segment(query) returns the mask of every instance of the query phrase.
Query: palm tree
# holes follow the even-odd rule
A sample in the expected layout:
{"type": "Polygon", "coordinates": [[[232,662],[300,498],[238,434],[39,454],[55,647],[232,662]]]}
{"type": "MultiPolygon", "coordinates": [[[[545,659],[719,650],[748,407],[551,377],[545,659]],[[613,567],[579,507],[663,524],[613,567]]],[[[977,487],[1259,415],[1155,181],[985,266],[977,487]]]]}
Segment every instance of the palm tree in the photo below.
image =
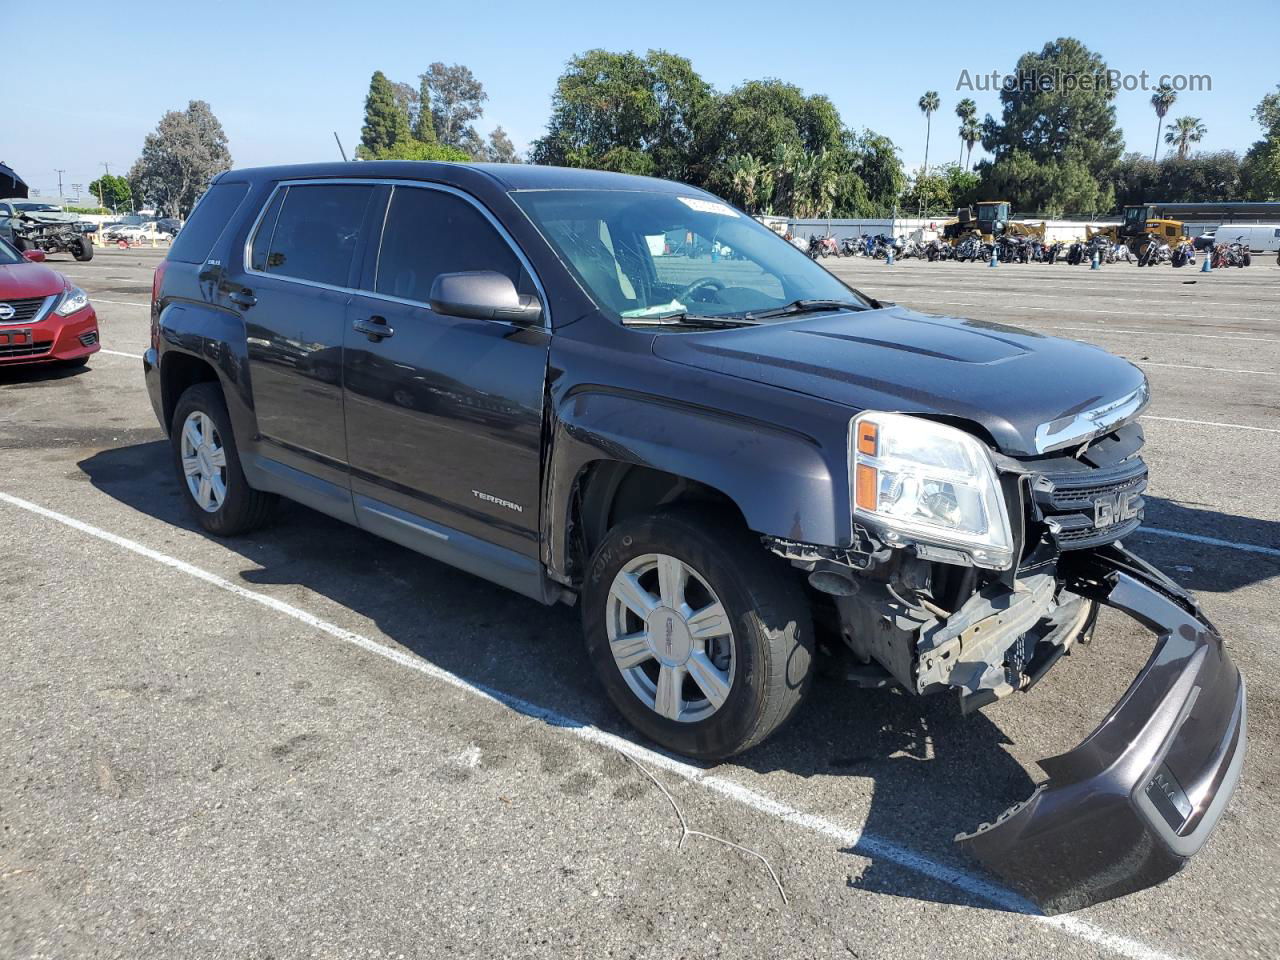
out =
{"type": "MultiPolygon", "coordinates": [[[[961,143],[961,153],[960,162],[963,162],[966,145],[965,132],[968,126],[976,121],[976,115],[977,109],[976,104],[970,97],[960,100],[954,111],[961,121],[959,132],[961,143]]],[[[972,145],[967,148],[971,151],[972,145]]]]}
{"type": "Polygon", "coordinates": [[[918,102],[919,109],[925,114],[927,123],[926,142],[926,148],[923,169],[923,173],[927,175],[929,144],[931,129],[931,115],[940,108],[940,99],[937,91],[927,91],[918,102]]]}
{"type": "Polygon", "coordinates": [[[1176,144],[1178,149],[1178,159],[1184,161],[1187,157],[1191,144],[1200,142],[1207,132],[1205,124],[1198,118],[1187,116],[1176,119],[1173,123],[1166,125],[1166,132],[1164,138],[1165,143],[1171,145],[1176,144]]]}
{"type": "Polygon", "coordinates": [[[1157,115],[1157,135],[1155,147],[1153,151],[1153,164],[1156,160],[1160,141],[1160,134],[1164,118],[1177,98],[1176,92],[1167,84],[1162,84],[1151,96],[1150,102],[1157,115]]]}
{"type": "Polygon", "coordinates": [[[963,122],[959,132],[962,143],[967,152],[965,169],[969,169],[971,165],[971,154],[973,147],[981,138],[982,134],[981,127],[974,117],[963,122]]]}
{"type": "Polygon", "coordinates": [[[727,159],[725,166],[728,175],[727,190],[729,197],[749,213],[753,212],[760,166],[759,161],[752,154],[742,155],[735,154],[727,159]]]}

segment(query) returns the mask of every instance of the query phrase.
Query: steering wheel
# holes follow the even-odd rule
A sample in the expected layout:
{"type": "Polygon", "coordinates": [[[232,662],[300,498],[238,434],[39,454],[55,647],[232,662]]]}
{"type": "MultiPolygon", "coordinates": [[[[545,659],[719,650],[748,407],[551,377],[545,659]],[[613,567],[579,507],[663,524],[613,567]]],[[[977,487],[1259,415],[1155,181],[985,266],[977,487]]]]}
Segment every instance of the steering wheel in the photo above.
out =
{"type": "Polygon", "coordinates": [[[717,292],[723,291],[727,285],[717,278],[709,276],[704,276],[693,281],[680,290],[675,296],[675,300],[683,302],[695,292],[705,288],[717,292]]]}

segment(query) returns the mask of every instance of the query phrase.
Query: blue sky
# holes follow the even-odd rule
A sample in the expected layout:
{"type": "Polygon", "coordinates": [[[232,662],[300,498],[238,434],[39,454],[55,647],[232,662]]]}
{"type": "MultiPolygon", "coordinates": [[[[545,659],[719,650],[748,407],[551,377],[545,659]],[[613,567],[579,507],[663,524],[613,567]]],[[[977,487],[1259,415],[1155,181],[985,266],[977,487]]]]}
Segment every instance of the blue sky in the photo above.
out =
{"type": "MultiPolygon", "coordinates": [[[[1276,55],[1280,8],[1274,1],[1212,10],[1197,3],[1165,4],[1155,16],[1148,4],[1074,5],[1020,4],[1015,7],[933,2],[813,5],[745,0],[676,3],[486,2],[440,4],[387,0],[362,4],[226,1],[209,3],[137,1],[119,5],[64,0],[55,6],[17,2],[4,36],[21,47],[45,37],[38,54],[49,67],[10,81],[0,131],[0,157],[46,194],[56,191],[59,166],[66,185],[90,182],[108,161],[113,172],[125,172],[163,112],[195,99],[209,100],[228,133],[237,166],[336,158],[335,128],[350,153],[358,138],[369,75],[380,68],[393,79],[411,81],[433,60],[466,63],[491,95],[480,131],[502,124],[522,151],[545,128],[554,83],[570,55],[593,47],[642,50],[659,47],[688,56],[705,79],[725,90],[748,79],[773,76],[831,97],[850,126],[867,126],[892,137],[909,169],[923,161],[926,123],[914,104],[925,89],[937,89],[944,105],[934,120],[931,162],[958,159],[956,84],[962,72],[1011,71],[1019,55],[1061,35],[1075,35],[1120,71],[1212,75],[1212,92],[1184,93],[1171,114],[1200,116],[1209,129],[1201,149],[1244,149],[1260,135],[1251,108],[1280,81],[1276,55]],[[63,70],[54,65],[63,56],[84,66],[63,70]]],[[[1157,125],[1146,94],[1121,92],[1116,106],[1128,147],[1151,153],[1157,125]]],[[[996,94],[979,93],[979,115],[999,112],[996,94]]]]}

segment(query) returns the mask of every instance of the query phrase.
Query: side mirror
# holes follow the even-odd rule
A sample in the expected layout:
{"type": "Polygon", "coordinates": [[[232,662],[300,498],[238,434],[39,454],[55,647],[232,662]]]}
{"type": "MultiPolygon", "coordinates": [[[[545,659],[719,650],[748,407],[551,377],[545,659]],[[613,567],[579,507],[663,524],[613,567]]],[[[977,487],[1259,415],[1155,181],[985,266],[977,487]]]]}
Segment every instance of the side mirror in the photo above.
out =
{"type": "Polygon", "coordinates": [[[23,257],[28,261],[38,263],[43,263],[46,259],[46,255],[44,251],[39,249],[28,249],[23,252],[23,257]]]}
{"type": "Polygon", "coordinates": [[[499,320],[522,324],[534,324],[541,320],[543,312],[541,303],[535,295],[520,295],[509,277],[494,271],[470,271],[441,274],[435,278],[428,299],[432,310],[443,315],[490,320],[499,320]]]}

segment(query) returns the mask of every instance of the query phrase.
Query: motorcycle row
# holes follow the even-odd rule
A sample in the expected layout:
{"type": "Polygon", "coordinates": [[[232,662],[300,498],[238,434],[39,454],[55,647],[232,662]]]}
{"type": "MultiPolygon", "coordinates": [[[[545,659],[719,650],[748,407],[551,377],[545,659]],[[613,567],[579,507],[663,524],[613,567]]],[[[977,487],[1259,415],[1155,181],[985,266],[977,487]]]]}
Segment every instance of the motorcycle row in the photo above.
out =
{"type": "Polygon", "coordinates": [[[953,244],[939,237],[926,242],[906,236],[874,235],[863,234],[857,237],[809,236],[807,252],[812,259],[856,256],[884,260],[924,259],[932,262],[945,260],[989,262],[994,258],[999,263],[1045,263],[1092,264],[1095,258],[1102,264],[1129,262],[1141,266],[1154,266],[1167,263],[1174,267],[1195,266],[1198,251],[1210,257],[1212,267],[1248,266],[1252,259],[1249,245],[1242,238],[1226,243],[1213,243],[1201,250],[1189,239],[1169,243],[1153,235],[1138,247],[1138,252],[1103,235],[1096,235],[1088,240],[1060,241],[1049,244],[1034,236],[1004,234],[990,244],[972,233],[953,244]]]}

